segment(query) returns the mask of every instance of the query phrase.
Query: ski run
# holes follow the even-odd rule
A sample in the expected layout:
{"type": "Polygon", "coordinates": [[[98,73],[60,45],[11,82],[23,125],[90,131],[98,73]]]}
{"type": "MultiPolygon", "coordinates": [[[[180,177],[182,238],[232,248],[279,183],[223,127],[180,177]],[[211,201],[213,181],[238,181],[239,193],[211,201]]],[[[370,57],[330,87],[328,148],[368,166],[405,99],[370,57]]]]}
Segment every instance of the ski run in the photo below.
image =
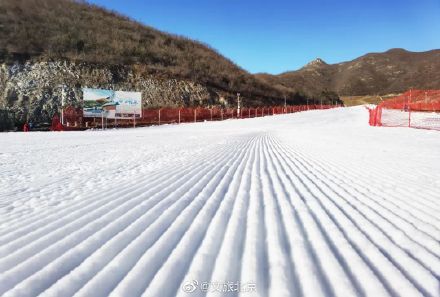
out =
{"type": "Polygon", "coordinates": [[[0,133],[0,296],[125,296],[129,297],[218,296],[440,296],[440,132],[403,128],[368,127],[368,111],[363,107],[311,111],[261,118],[102,131],[47,133],[0,133]]]}

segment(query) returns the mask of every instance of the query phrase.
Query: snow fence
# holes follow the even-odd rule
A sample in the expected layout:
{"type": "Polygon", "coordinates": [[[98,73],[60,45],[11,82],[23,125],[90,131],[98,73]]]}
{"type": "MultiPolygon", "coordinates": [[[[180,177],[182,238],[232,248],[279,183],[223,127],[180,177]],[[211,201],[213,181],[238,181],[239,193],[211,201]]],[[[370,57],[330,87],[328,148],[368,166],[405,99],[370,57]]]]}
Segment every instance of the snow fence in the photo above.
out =
{"type": "Polygon", "coordinates": [[[370,113],[369,122],[370,126],[403,127],[407,127],[434,130],[440,130],[440,90],[410,90],[398,96],[382,102],[374,108],[368,108],[370,113]]]}
{"type": "Polygon", "coordinates": [[[174,124],[193,122],[216,121],[231,119],[241,119],[277,115],[312,110],[328,109],[342,106],[340,105],[294,105],[292,106],[279,106],[235,109],[229,108],[204,108],[200,107],[194,108],[169,108],[143,109],[141,118],[125,119],[116,119],[96,118],[83,117],[83,113],[81,108],[68,107],[63,110],[63,126],[65,130],[83,129],[92,128],[102,128],[142,126],[166,124],[176,123],[174,124]]]}

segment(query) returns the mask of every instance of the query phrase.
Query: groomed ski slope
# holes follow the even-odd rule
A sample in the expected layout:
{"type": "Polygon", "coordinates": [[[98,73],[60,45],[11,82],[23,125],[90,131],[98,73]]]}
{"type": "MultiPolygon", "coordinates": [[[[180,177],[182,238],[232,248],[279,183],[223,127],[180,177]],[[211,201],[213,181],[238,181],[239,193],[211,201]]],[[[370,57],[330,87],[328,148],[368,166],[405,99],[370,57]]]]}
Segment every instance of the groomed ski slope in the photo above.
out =
{"type": "Polygon", "coordinates": [[[0,295],[9,296],[206,296],[440,296],[440,132],[402,128],[368,127],[368,112],[362,107],[319,111],[313,111],[262,118],[117,130],[61,133],[0,133],[0,295]]]}

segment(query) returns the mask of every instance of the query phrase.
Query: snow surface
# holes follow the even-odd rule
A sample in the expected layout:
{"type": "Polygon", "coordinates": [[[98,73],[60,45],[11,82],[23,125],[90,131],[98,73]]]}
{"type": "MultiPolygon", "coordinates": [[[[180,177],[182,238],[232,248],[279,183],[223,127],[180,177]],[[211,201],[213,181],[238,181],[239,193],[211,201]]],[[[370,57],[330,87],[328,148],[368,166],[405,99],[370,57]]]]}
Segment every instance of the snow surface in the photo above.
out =
{"type": "Polygon", "coordinates": [[[362,107],[315,111],[261,118],[119,130],[51,133],[0,133],[0,295],[9,296],[238,296],[440,296],[440,132],[413,129],[368,127],[368,111],[362,107]],[[255,290],[242,290],[243,285],[254,286],[255,290]],[[235,289],[223,284],[237,283],[235,289]],[[184,292],[192,284],[193,293],[184,292]]]}

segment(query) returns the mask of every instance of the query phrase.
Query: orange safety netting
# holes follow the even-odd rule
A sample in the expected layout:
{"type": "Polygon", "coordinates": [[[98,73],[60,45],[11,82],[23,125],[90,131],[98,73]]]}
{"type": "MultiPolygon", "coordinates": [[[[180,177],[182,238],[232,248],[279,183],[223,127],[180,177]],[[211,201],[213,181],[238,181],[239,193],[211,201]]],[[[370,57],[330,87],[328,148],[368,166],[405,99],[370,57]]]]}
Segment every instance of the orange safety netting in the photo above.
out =
{"type": "Polygon", "coordinates": [[[281,114],[292,113],[309,110],[326,109],[340,107],[340,105],[296,105],[294,106],[280,106],[236,109],[230,108],[220,108],[216,107],[210,108],[204,108],[200,107],[194,108],[167,108],[143,109],[141,117],[121,119],[99,118],[100,117],[91,118],[83,117],[82,109],[67,107],[64,111],[63,127],[80,128],[125,127],[136,126],[156,125],[174,123],[216,121],[230,119],[239,119],[250,118],[281,114]]]}
{"type": "Polygon", "coordinates": [[[401,127],[409,127],[436,130],[440,130],[440,90],[410,90],[398,96],[382,102],[374,108],[369,108],[370,117],[369,118],[369,125],[374,126],[401,127]]]}

